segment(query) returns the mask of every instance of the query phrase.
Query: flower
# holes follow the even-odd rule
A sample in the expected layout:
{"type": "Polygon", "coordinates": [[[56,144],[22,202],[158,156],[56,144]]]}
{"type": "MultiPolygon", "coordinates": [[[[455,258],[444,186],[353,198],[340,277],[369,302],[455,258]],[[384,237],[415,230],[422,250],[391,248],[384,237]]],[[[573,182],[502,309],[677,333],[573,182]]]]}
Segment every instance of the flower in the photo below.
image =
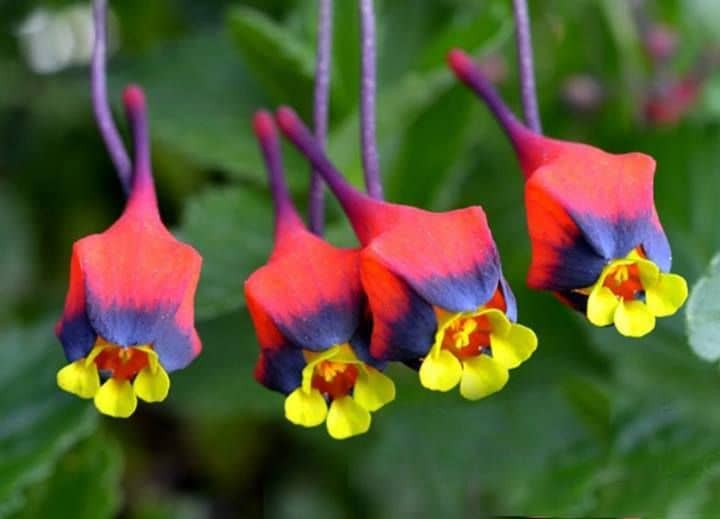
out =
{"type": "Polygon", "coordinates": [[[275,244],[268,263],[254,272],[245,283],[246,302],[262,349],[255,371],[256,380],[267,387],[285,394],[285,416],[294,424],[311,427],[325,423],[331,438],[342,439],[366,432],[370,425],[372,413],[395,399],[395,389],[393,381],[381,372],[385,364],[370,357],[368,350],[369,317],[360,281],[358,249],[337,249],[306,229],[292,204],[283,179],[279,142],[271,115],[261,111],[254,117],[254,129],[262,148],[268,169],[275,205],[275,244]]]}
{"type": "Polygon", "coordinates": [[[176,240],[162,224],[158,211],[150,166],[147,120],[144,95],[138,87],[130,86],[125,90],[124,101],[135,143],[135,157],[131,189],[125,209],[119,219],[105,232],[80,239],[73,245],[69,286],[63,315],[55,328],[69,363],[57,373],[59,387],[82,398],[93,398],[100,413],[116,417],[128,417],[134,412],[138,398],[148,402],[157,402],[166,399],[170,385],[168,373],[185,367],[201,352],[201,343],[194,327],[194,296],[199,277],[202,259],[193,248],[176,240]]]}
{"type": "Polygon", "coordinates": [[[653,194],[654,159],[642,153],[612,154],[588,145],[543,137],[518,122],[467,55],[455,49],[448,56],[449,64],[459,78],[478,94],[488,105],[509,136],[518,156],[525,178],[525,201],[532,256],[528,277],[529,287],[554,292],[563,302],[586,314],[591,323],[602,326],[614,323],[621,334],[637,338],[654,329],[655,317],[673,315],[687,299],[687,284],[682,277],[668,273],[671,266],[671,250],[654,205],[653,194]]]}
{"type": "Polygon", "coordinates": [[[316,170],[320,172],[343,206],[363,247],[360,256],[360,276],[373,318],[370,351],[373,356],[385,360],[401,361],[419,368],[421,384],[430,389],[446,391],[460,383],[462,393],[466,398],[477,399],[501,389],[508,379],[508,371],[527,359],[536,348],[537,339],[530,329],[514,323],[516,316],[515,299],[502,274],[498,254],[482,208],[474,207],[440,213],[375,200],[353,189],[333,167],[309,132],[291,109],[282,107],[277,113],[277,120],[284,133],[308,158],[316,170]]]}

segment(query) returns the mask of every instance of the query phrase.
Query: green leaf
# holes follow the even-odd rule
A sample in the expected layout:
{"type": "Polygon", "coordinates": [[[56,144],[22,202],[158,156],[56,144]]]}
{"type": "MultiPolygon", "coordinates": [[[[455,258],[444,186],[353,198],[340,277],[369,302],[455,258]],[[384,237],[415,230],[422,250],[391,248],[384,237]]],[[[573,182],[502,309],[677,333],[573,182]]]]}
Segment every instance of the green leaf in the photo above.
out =
{"type": "Polygon", "coordinates": [[[577,376],[572,376],[563,382],[563,388],[571,404],[588,427],[598,438],[598,440],[604,444],[609,442],[612,434],[611,425],[611,404],[606,390],[593,380],[577,376]]]}
{"type": "Polygon", "coordinates": [[[28,503],[15,519],[52,518],[63,519],[71,517],[75,519],[98,519],[114,517],[120,505],[120,490],[122,467],[121,450],[115,439],[105,434],[96,434],[78,445],[66,454],[58,463],[52,476],[46,481],[38,485],[29,492],[28,503]]]}
{"type": "MultiPolygon", "coordinates": [[[[420,114],[433,104],[435,100],[453,85],[453,81],[448,71],[442,68],[422,74],[408,74],[399,84],[379,94],[378,99],[377,129],[381,155],[386,161],[388,153],[420,114]]],[[[360,157],[359,122],[359,115],[356,111],[331,133],[328,143],[329,153],[342,173],[352,182],[358,186],[362,178],[362,165],[360,157]]]]}
{"type": "Polygon", "coordinates": [[[515,512],[523,494],[532,491],[524,482],[530,478],[531,471],[538,470],[585,435],[560,393],[547,386],[532,391],[504,391],[489,398],[476,402],[449,402],[451,395],[426,393],[425,401],[412,406],[393,404],[373,417],[372,431],[357,441],[367,448],[352,462],[353,483],[366,491],[379,517],[482,517],[515,512]],[[543,430],[543,442],[532,441],[533,435],[543,430]],[[377,471],[382,465],[393,470],[377,471]]]}
{"type": "Polygon", "coordinates": [[[260,81],[276,103],[290,104],[305,114],[312,104],[314,77],[314,50],[304,42],[294,38],[292,32],[278,25],[260,11],[247,7],[238,7],[230,11],[228,21],[233,40],[253,73],[260,81]]]}
{"type": "Polygon", "coordinates": [[[251,127],[252,113],[258,108],[267,104],[268,98],[247,70],[226,34],[221,32],[196,35],[159,49],[120,68],[110,64],[109,70],[114,92],[110,98],[120,100],[119,90],[130,82],[140,83],[147,91],[153,138],[159,143],[205,167],[219,168],[242,178],[262,178],[264,172],[251,127]]]}
{"type": "Polygon", "coordinates": [[[203,340],[203,351],[190,368],[173,374],[170,401],[182,415],[194,420],[207,421],[235,417],[246,418],[253,415],[283,417],[283,396],[263,387],[254,380],[252,373],[259,350],[249,315],[244,311],[227,315],[199,325],[199,332],[203,340]]]}
{"type": "Polygon", "coordinates": [[[690,345],[696,354],[707,361],[717,361],[720,357],[720,299],[718,295],[720,291],[720,255],[716,255],[712,261],[706,275],[700,278],[693,287],[688,301],[686,310],[688,337],[690,345]]]}
{"type": "Polygon", "coordinates": [[[199,320],[208,319],[240,308],[244,303],[243,285],[246,278],[267,260],[272,246],[272,215],[269,203],[248,190],[240,188],[215,188],[208,190],[189,200],[178,231],[179,236],[195,246],[203,256],[203,269],[196,299],[196,313],[199,320]]]}
{"type": "Polygon", "coordinates": [[[9,308],[14,299],[25,292],[33,273],[34,261],[32,240],[33,234],[25,210],[13,196],[13,192],[7,189],[5,185],[0,184],[0,220],[3,224],[0,228],[0,241],[3,245],[3,252],[0,256],[0,290],[5,304],[0,308],[0,319],[2,319],[4,311],[9,308]]]}
{"type": "Polygon", "coordinates": [[[59,458],[80,440],[88,435],[95,429],[97,422],[97,413],[91,405],[60,391],[55,384],[55,372],[65,364],[59,344],[52,336],[52,325],[46,321],[34,327],[26,329],[16,328],[0,332],[0,439],[0,518],[21,508],[25,500],[24,493],[28,487],[49,477],[59,458]]]}

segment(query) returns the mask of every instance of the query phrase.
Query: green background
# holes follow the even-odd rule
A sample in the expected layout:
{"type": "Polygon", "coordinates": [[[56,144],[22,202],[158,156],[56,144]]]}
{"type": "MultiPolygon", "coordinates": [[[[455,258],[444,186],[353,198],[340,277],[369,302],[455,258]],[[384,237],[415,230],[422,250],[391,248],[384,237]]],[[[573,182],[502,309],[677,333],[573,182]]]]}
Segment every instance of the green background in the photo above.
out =
{"type": "MultiPolygon", "coordinates": [[[[378,135],[387,199],[437,210],[480,204],[485,208],[519,304],[520,320],[538,333],[541,346],[501,393],[471,404],[455,393],[437,394],[421,390],[414,372],[393,366],[399,397],[375,415],[370,433],[341,443],[330,439],[323,428],[297,429],[283,419],[282,396],[259,387],[250,376],[258,349],[241,294],[244,277],[265,261],[270,247],[271,210],[260,156],[249,125],[256,108],[292,104],[307,121],[312,103],[315,2],[278,0],[248,2],[173,0],[112,2],[120,44],[109,65],[110,95],[119,116],[120,89],[131,80],[146,88],[150,110],[155,174],[165,223],[204,254],[204,269],[196,306],[204,352],[191,367],[173,376],[170,399],[162,405],[144,405],[126,422],[98,416],[91,404],[59,392],[53,378],[65,361],[51,328],[61,313],[72,241],[110,226],[123,206],[122,192],[92,119],[86,65],[40,76],[29,69],[18,46],[17,27],[33,8],[66,9],[68,1],[0,1],[0,517],[157,518],[234,517],[473,517],[496,514],[583,516],[706,517],[720,514],[720,375],[715,362],[720,354],[712,327],[720,320],[711,278],[704,282],[705,294],[693,301],[700,332],[689,347],[684,314],[662,320],[653,334],[640,340],[622,339],[613,329],[595,329],[547,294],[531,292],[523,284],[530,253],[524,218],[521,174],[510,147],[484,107],[451,77],[443,59],[453,45],[504,60],[507,72],[499,87],[512,107],[519,108],[512,19],[508,0],[387,0],[378,2],[378,135]]],[[[720,8],[711,0],[646,1],[645,17],[670,25],[677,34],[677,54],[666,64],[653,63],[644,52],[642,35],[625,0],[531,0],[540,106],[547,135],[584,141],[614,152],[643,151],[657,158],[656,205],[674,248],[674,270],[695,283],[720,245],[720,78],[710,76],[694,106],[676,125],[658,126],[641,118],[646,91],[684,74],[720,32],[720,8]],[[594,78],[602,95],[586,107],[568,102],[568,82],[580,75],[594,78]]],[[[330,155],[356,185],[361,177],[357,127],[358,25],[355,1],[336,1],[330,155]]],[[[308,166],[287,147],[286,165],[297,203],[304,208],[308,166]]],[[[334,244],[354,243],[334,202],[329,211],[329,233],[334,244]]]]}

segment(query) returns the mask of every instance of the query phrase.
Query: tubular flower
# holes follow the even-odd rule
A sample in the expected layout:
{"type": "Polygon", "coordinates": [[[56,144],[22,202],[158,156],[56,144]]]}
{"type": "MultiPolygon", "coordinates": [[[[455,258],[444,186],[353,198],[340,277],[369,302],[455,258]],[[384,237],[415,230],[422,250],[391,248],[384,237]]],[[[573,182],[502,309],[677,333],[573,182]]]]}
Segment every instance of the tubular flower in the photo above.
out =
{"type": "Polygon", "coordinates": [[[588,145],[546,138],[528,129],[517,120],[480,73],[468,55],[456,50],[449,54],[450,66],[459,78],[484,99],[511,139],[525,177],[525,200],[532,255],[528,276],[528,285],[535,289],[552,291],[565,303],[586,314],[592,323],[600,326],[614,324],[621,334],[634,337],[645,335],[655,327],[655,317],[672,315],[681,307],[687,296],[687,284],[682,277],[668,273],[671,266],[671,250],[654,205],[653,194],[654,159],[642,153],[612,154],[588,145]]]}
{"type": "Polygon", "coordinates": [[[371,421],[371,414],[393,400],[395,396],[394,382],[380,371],[385,365],[371,358],[368,351],[369,317],[360,281],[358,250],[335,248],[306,229],[291,202],[283,178],[279,143],[271,115],[260,111],[254,118],[254,128],[267,163],[275,205],[275,245],[268,263],[253,273],[245,283],[246,300],[261,348],[260,356],[255,369],[255,377],[261,384],[286,395],[285,414],[288,420],[298,425],[313,427],[325,422],[330,436],[341,439],[367,432],[371,421]]]}
{"type": "Polygon", "coordinates": [[[135,411],[138,397],[147,402],[159,402],[166,398],[170,385],[168,373],[186,366],[201,352],[201,343],[194,327],[193,301],[202,261],[200,255],[191,247],[176,240],[162,224],[158,211],[150,166],[148,134],[144,95],[138,87],[128,87],[123,96],[135,143],[135,157],[130,194],[122,216],[105,232],[83,238],[74,244],[71,259],[69,288],[63,314],[56,327],[56,333],[61,342],[69,364],[57,373],[59,387],[82,398],[92,398],[101,413],[116,417],[128,417],[135,411]]]}
{"type": "Polygon", "coordinates": [[[442,213],[424,211],[413,207],[387,203],[366,196],[346,183],[292,110],[283,107],[276,115],[284,133],[308,158],[316,170],[320,172],[343,206],[363,247],[360,256],[360,276],[373,318],[370,351],[373,356],[385,360],[401,361],[420,369],[420,382],[429,389],[446,391],[460,383],[462,393],[466,398],[477,399],[501,389],[508,379],[507,371],[527,359],[536,348],[537,340],[532,330],[514,323],[516,316],[515,299],[502,274],[498,254],[482,208],[474,207],[442,213]]]}

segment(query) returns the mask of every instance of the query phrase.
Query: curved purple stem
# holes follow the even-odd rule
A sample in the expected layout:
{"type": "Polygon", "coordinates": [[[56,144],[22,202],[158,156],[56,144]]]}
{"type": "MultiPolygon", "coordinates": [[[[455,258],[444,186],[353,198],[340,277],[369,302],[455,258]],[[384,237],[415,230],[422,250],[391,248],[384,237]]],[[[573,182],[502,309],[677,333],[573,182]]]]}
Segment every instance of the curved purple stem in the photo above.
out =
{"type": "Polygon", "coordinates": [[[513,9],[516,26],[516,40],[521,88],[521,94],[524,117],[527,126],[538,134],[542,133],[541,123],[538,106],[534,70],[530,22],[527,1],[523,0],[513,0],[513,9]]]}
{"type": "MultiPolygon", "coordinates": [[[[314,116],[315,136],[318,142],[324,148],[326,144],[327,136],[329,101],[330,67],[332,40],[332,0],[319,0],[318,9],[317,55],[316,60],[314,102],[314,116]]],[[[325,200],[324,183],[320,174],[314,169],[311,179],[309,195],[309,227],[312,232],[318,235],[322,235],[324,230],[324,220],[325,200]]]]}
{"type": "Polygon", "coordinates": [[[448,55],[448,63],[458,78],[470,88],[483,100],[505,132],[518,153],[522,154],[521,136],[529,131],[522,124],[504,102],[491,83],[482,73],[470,56],[458,49],[453,49],[448,55]]]}
{"type": "Polygon", "coordinates": [[[267,169],[270,188],[274,202],[275,216],[275,229],[276,237],[280,235],[284,226],[288,224],[294,225],[300,223],[300,218],[296,211],[288,190],[285,179],[280,143],[272,115],[268,112],[261,110],[254,115],[253,122],[253,129],[259,143],[267,169]]]}
{"type": "Polygon", "coordinates": [[[95,36],[91,64],[91,91],[92,103],[97,123],[111,159],[117,171],[120,180],[125,190],[126,194],[130,192],[132,180],[132,165],[127,151],[123,143],[113,119],[107,96],[106,72],[107,32],[107,0],[94,0],[93,7],[93,13],[95,36]]]}
{"type": "Polygon", "coordinates": [[[308,160],[321,175],[349,216],[355,212],[357,204],[365,201],[373,201],[368,196],[351,186],[329,160],[317,141],[292,109],[287,107],[280,107],[276,113],[276,119],[283,133],[308,160]]]}
{"type": "Polygon", "coordinates": [[[378,199],[383,199],[383,190],[380,178],[380,173],[376,139],[375,101],[376,83],[375,28],[375,21],[373,5],[373,0],[359,0],[361,32],[361,85],[360,89],[361,135],[362,157],[366,190],[371,197],[378,199]]]}

